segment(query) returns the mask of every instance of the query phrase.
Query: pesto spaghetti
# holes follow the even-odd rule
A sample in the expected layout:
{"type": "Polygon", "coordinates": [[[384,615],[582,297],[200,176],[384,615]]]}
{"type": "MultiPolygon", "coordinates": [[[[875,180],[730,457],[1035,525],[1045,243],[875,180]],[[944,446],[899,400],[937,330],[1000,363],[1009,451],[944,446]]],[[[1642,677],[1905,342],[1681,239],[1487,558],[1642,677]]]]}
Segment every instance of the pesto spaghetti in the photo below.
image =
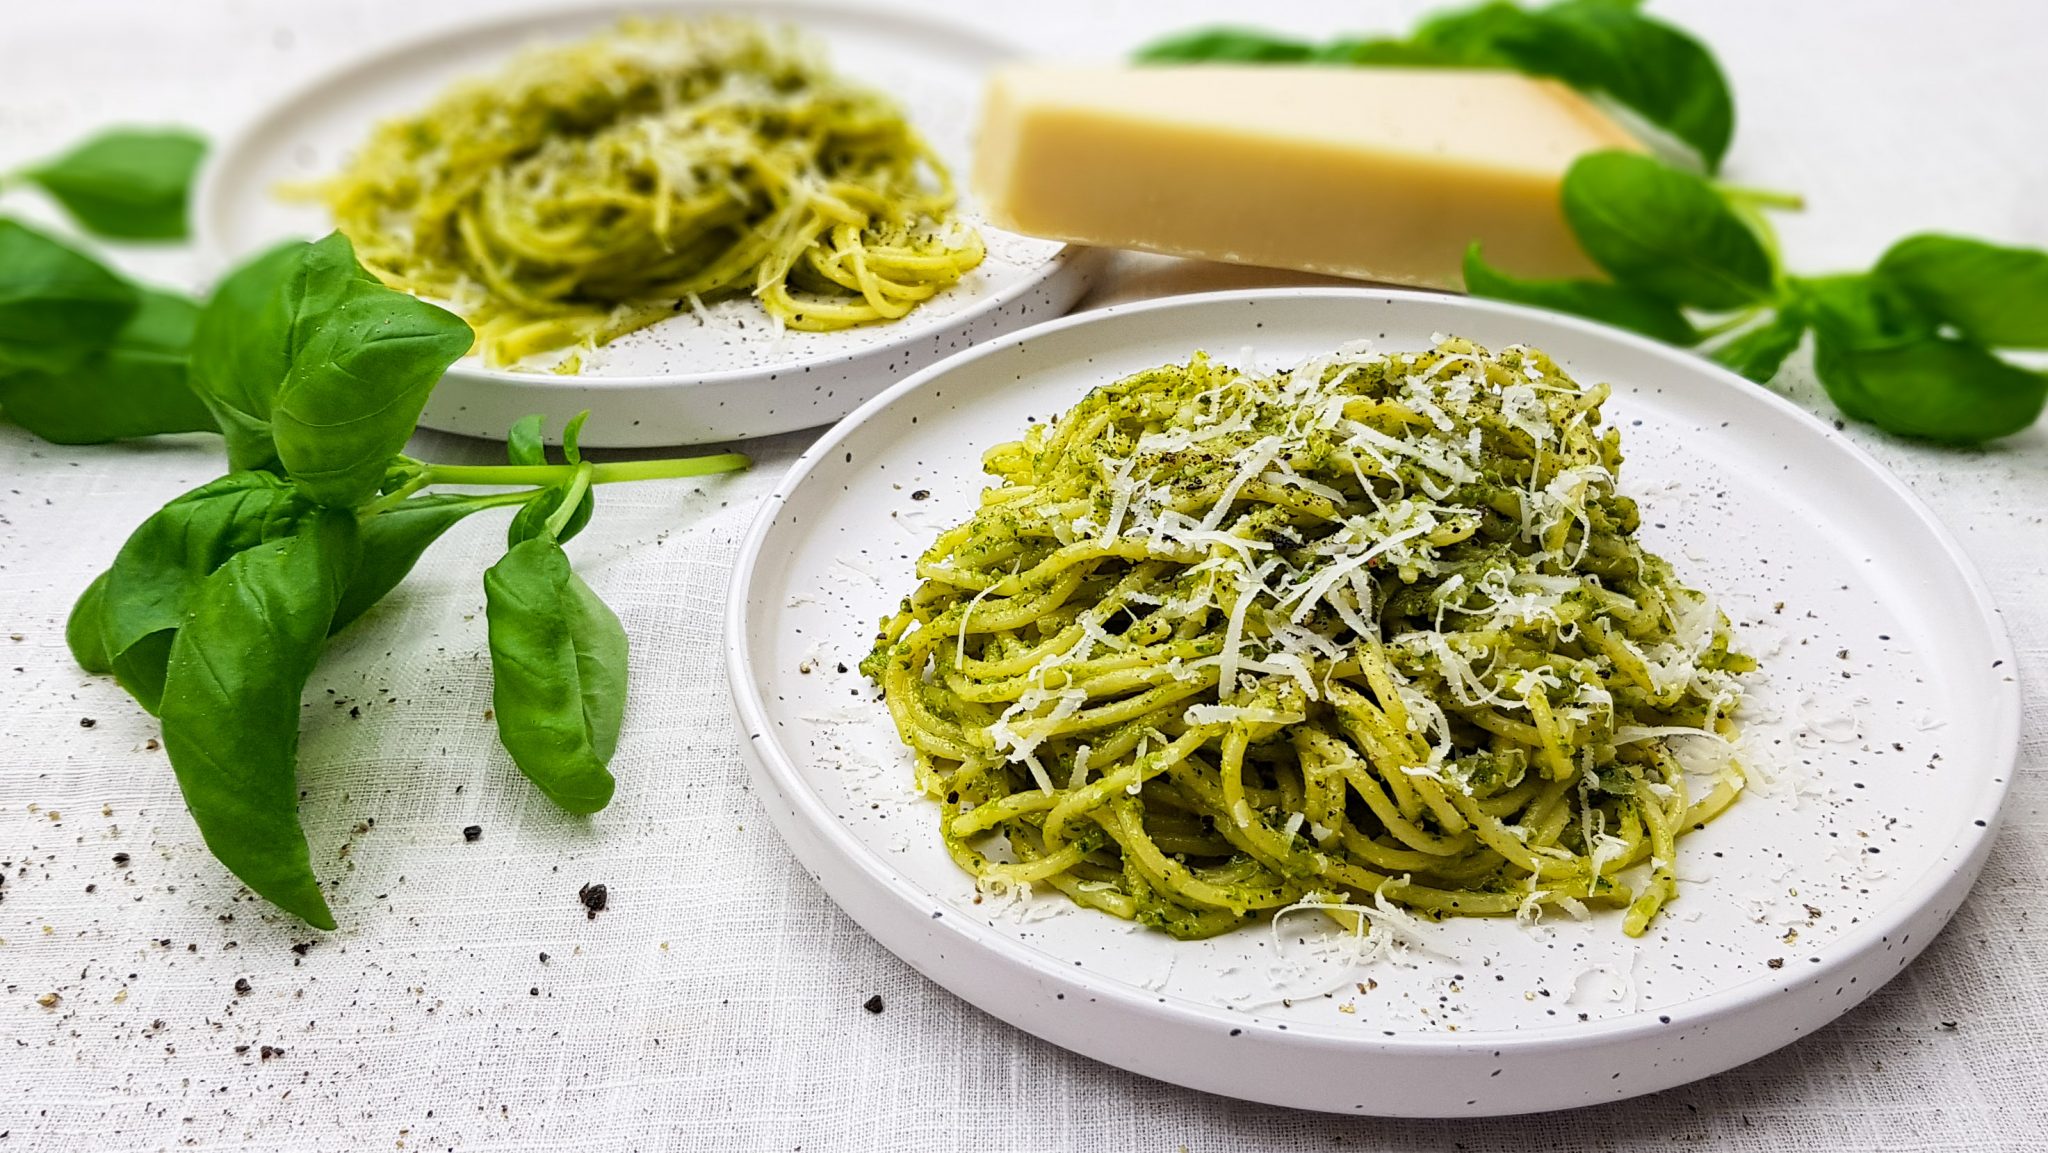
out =
{"type": "Polygon", "coordinates": [[[552,348],[600,344],[705,301],[751,292],[770,315],[792,329],[822,331],[896,319],[958,280],[983,260],[979,236],[950,217],[955,199],[950,174],[890,99],[831,74],[819,47],[791,30],[731,18],[629,20],[586,42],[528,51],[495,77],[458,84],[417,115],[381,124],[343,173],[314,188],[368,268],[393,286],[452,303],[473,323],[485,359],[503,365],[552,348]]]}
{"type": "Polygon", "coordinates": [[[1272,375],[1235,370],[1199,356],[1099,387],[1058,420],[987,453],[985,469],[999,480],[970,520],[944,532],[916,566],[921,583],[884,626],[863,671],[878,682],[955,861],[987,885],[1051,885],[1077,903],[1190,939],[1217,934],[1289,905],[1385,900],[1434,914],[1531,914],[1546,906],[1621,905],[1633,936],[1674,896],[1675,840],[1728,807],[1746,780],[1730,739],[1745,657],[1731,651],[1727,619],[1636,541],[1637,506],[1616,490],[1620,437],[1600,424],[1606,385],[1580,386],[1534,349],[1487,351],[1454,338],[1425,353],[1379,354],[1359,345],[1272,375]]]}

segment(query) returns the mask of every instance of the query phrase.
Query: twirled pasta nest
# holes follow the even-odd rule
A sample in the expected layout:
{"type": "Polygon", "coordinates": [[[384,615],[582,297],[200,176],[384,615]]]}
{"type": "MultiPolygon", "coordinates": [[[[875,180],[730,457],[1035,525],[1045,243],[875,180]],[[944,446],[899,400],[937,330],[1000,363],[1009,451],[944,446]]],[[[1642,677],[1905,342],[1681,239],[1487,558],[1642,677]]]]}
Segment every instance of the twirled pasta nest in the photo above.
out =
{"type": "Polygon", "coordinates": [[[1619,434],[1600,423],[1607,386],[1581,386],[1534,349],[1485,350],[1453,338],[1422,354],[1380,354],[1361,344],[1272,375],[1234,370],[1199,356],[1099,387],[1062,417],[988,453],[984,467],[998,480],[970,520],[944,532],[917,565],[922,582],[884,627],[862,670],[878,681],[956,862],[990,886],[1050,885],[1077,903],[1193,939],[1225,931],[1285,906],[1388,902],[1438,914],[1534,914],[1545,906],[1624,905],[1624,931],[1636,936],[1675,894],[1676,840],[1730,805],[1745,783],[1732,716],[1750,660],[1731,650],[1728,620],[1637,541],[1638,507],[1618,490],[1619,434]]]}

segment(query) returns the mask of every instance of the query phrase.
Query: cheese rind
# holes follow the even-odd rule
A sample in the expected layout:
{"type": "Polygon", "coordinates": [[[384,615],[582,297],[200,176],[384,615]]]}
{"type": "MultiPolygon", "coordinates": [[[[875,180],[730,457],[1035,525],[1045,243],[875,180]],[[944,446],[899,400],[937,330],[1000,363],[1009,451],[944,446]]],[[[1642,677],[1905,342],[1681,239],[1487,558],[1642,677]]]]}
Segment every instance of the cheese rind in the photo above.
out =
{"type": "Polygon", "coordinates": [[[1491,71],[1264,66],[1094,67],[1015,66],[994,75],[984,109],[973,174],[974,189],[991,221],[1013,231],[1059,240],[1435,287],[1459,287],[1462,255],[1473,240],[1483,241],[1490,262],[1524,276],[1583,276],[1595,273],[1562,217],[1558,187],[1572,160],[1590,151],[1642,147],[1583,96],[1553,81],[1491,71]]]}

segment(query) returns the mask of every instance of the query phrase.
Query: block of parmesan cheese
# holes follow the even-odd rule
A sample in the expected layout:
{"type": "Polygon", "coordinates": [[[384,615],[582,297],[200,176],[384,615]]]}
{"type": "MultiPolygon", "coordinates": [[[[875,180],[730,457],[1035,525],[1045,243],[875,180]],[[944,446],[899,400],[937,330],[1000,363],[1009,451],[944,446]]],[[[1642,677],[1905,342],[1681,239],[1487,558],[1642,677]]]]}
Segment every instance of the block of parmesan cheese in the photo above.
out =
{"type": "Polygon", "coordinates": [[[1239,66],[1063,67],[1023,65],[1001,70],[991,80],[976,147],[973,183],[984,210],[998,227],[1050,239],[1418,285],[1459,288],[1461,259],[1470,241],[1481,240],[1490,263],[1524,276],[1588,276],[1594,270],[1571,235],[1559,205],[1559,181],[1574,158],[1589,151],[1641,146],[1599,109],[1562,84],[1506,72],[1391,68],[1239,66]]]}

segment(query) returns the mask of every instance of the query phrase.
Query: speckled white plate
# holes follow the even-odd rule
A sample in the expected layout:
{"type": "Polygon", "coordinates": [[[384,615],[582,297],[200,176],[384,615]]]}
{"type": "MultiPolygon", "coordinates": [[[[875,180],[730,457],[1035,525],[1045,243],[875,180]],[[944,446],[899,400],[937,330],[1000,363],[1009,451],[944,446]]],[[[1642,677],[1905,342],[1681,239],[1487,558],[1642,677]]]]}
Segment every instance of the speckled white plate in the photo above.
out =
{"type": "Polygon", "coordinates": [[[1790,1043],[1858,1003],[1921,951],[1963,898],[1988,850],[2017,751],[2019,702],[2009,643],[1976,575],[1928,510],[1858,448],[1785,400],[1686,353],[1571,318],[1467,299],[1368,289],[1300,289],[1183,297],[1089,313],[984,344],[906,380],[843,422],[797,463],[752,530],[733,580],[727,651],[744,743],[763,801],[794,853],[833,899],[891,950],[968,1001],[1053,1042],[1134,1071],[1217,1093],[1322,1110],[1447,1117],[1544,1110],[1628,1097],[1708,1075],[1790,1043]],[[1360,337],[1394,350],[1428,347],[1434,332],[1544,348],[1574,375],[1613,384],[1607,417],[1624,432],[1623,490],[1643,503],[1643,538],[1691,583],[1716,593],[1762,667],[1743,716],[1772,773],[1720,820],[1680,842],[1680,897],[1638,942],[1622,936],[1618,911],[1576,921],[1454,920],[1430,929],[1429,947],[1359,965],[1335,930],[1308,917],[1189,944],[1045,897],[984,901],[939,848],[935,808],[912,792],[910,763],[873,692],[853,670],[880,619],[913,584],[912,558],[977,503],[980,453],[1119,375],[1207,350],[1223,360],[1277,367],[1360,337]]]}
{"type": "MultiPolygon", "coordinates": [[[[685,313],[585,354],[578,375],[492,369],[469,357],[450,370],[428,405],[422,424],[455,433],[500,438],[519,416],[539,411],[553,430],[582,408],[592,410],[584,444],[625,447],[716,442],[817,426],[838,419],[903,375],[986,338],[1065,312],[1084,293],[1098,261],[1093,253],[1000,231],[982,222],[963,186],[963,214],[980,228],[989,255],[979,269],[899,322],[829,333],[777,332],[750,298],[713,305],[704,319],[685,313]]],[[[895,96],[964,185],[971,131],[986,71],[1014,51],[966,26],[873,10],[779,0],[729,4],[710,0],[610,1],[462,26],[391,49],[320,79],[272,107],[211,158],[195,195],[194,222],[200,245],[220,270],[284,238],[322,234],[333,226],[323,207],[280,197],[280,186],[332,174],[380,120],[416,111],[458,78],[490,74],[523,47],[584,37],[629,14],[701,15],[728,11],[803,28],[826,43],[835,70],[895,96]]]]}

